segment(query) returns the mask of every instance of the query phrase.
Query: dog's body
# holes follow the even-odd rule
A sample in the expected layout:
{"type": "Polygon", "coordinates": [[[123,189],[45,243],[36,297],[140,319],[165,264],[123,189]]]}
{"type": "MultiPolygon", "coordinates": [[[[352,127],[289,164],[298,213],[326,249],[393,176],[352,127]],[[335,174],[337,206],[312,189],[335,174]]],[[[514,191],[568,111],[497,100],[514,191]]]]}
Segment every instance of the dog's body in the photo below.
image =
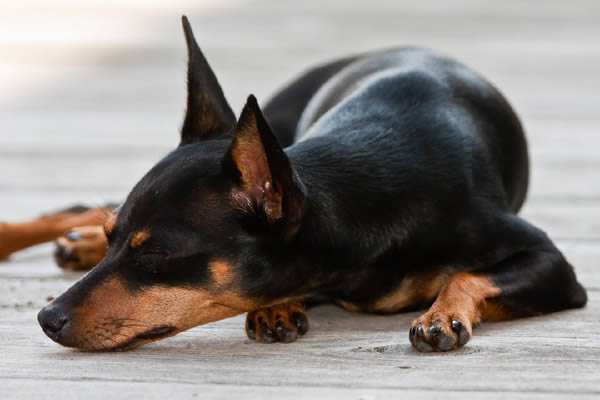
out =
{"type": "Polygon", "coordinates": [[[457,62],[418,48],[393,49],[339,60],[310,71],[275,96],[262,113],[252,96],[237,122],[184,20],[190,58],[187,113],[180,146],[158,164],[137,184],[122,207],[105,224],[109,245],[106,257],[91,273],[39,313],[42,328],[55,342],[85,349],[119,349],[133,347],[203,323],[248,311],[246,330],[250,338],[262,341],[291,341],[309,328],[300,302],[316,299],[332,301],[352,311],[390,313],[432,305],[428,312],[414,322],[409,339],[419,351],[448,350],[459,347],[470,338],[473,325],[482,320],[500,320],[584,306],[587,294],[576,279],[572,268],[544,233],[516,216],[526,196],[528,177],[528,155],[520,123],[503,97],[486,81],[457,62]],[[284,146],[290,144],[283,152],[270,126],[284,146]]]}
{"type": "MultiPolygon", "coordinates": [[[[390,50],[358,57],[329,79],[312,97],[297,122],[296,142],[286,152],[310,199],[311,211],[304,219],[304,229],[297,233],[301,254],[321,254],[310,263],[322,263],[322,271],[334,271],[359,277],[356,289],[351,291],[352,280],[341,279],[330,295],[348,302],[362,302],[369,311],[398,311],[398,309],[380,310],[370,304],[395,287],[407,276],[423,273],[427,274],[476,269],[474,262],[497,250],[499,243],[497,236],[505,234],[503,225],[511,224],[525,197],[528,180],[528,159],[525,139],[517,118],[499,93],[480,77],[458,63],[425,50],[412,48],[390,50]]],[[[282,100],[282,108],[295,100],[288,98],[282,100]]]]}

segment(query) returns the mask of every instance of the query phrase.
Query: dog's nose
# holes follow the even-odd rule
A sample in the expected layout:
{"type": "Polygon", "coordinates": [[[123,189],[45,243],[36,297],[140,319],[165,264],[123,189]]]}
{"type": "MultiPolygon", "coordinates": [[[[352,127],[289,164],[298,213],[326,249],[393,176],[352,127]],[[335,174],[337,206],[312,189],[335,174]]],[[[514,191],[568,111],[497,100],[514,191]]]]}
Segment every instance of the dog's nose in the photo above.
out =
{"type": "Polygon", "coordinates": [[[51,305],[50,307],[44,307],[38,314],[38,321],[43,330],[47,335],[51,337],[56,335],[64,326],[68,322],[69,318],[66,314],[56,307],[51,305]]]}

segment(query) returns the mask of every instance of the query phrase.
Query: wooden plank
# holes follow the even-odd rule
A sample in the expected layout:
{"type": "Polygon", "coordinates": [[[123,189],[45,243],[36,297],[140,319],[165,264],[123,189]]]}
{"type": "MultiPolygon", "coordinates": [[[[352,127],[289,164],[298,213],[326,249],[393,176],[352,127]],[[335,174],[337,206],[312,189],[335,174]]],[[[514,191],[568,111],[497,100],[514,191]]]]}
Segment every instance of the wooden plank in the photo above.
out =
{"type": "Polygon", "coordinates": [[[599,292],[590,292],[591,302],[587,309],[504,323],[485,324],[478,328],[472,341],[461,351],[443,354],[421,354],[412,349],[406,337],[410,321],[419,314],[412,313],[389,316],[377,316],[352,314],[330,307],[320,307],[309,312],[312,332],[294,344],[261,345],[244,338],[242,316],[192,329],[175,337],[124,354],[104,353],[83,353],[61,348],[44,337],[36,326],[35,313],[30,311],[6,313],[0,326],[0,335],[10,338],[10,346],[3,351],[4,361],[0,367],[0,377],[19,380],[28,379],[59,381],[140,382],[183,384],[227,384],[261,386],[331,387],[335,388],[425,390],[432,388],[442,391],[474,391],[575,394],[580,393],[599,393],[596,382],[598,362],[600,358],[600,342],[594,330],[600,297],[599,292]]]}
{"type": "MultiPolygon", "coordinates": [[[[503,400],[507,398],[507,393],[483,391],[443,391],[432,388],[424,388],[419,390],[363,389],[336,387],[308,387],[304,385],[297,386],[289,384],[283,385],[263,386],[220,384],[179,383],[175,386],[171,383],[141,382],[106,382],[90,379],[86,381],[30,379],[6,381],[1,379],[0,395],[4,398],[27,398],[33,393],[32,387],[43,387],[45,393],[60,393],[61,399],[80,399],[81,393],[86,393],[86,399],[127,399],[143,397],[145,399],[184,398],[205,398],[230,400],[233,396],[237,399],[301,399],[312,400],[317,398],[332,399],[381,400],[396,399],[400,396],[410,398],[442,398],[450,400],[475,399],[492,400],[503,400]],[[98,385],[103,385],[102,390],[98,390],[98,385]]],[[[511,399],[565,399],[565,393],[513,393],[509,394],[511,399]]],[[[568,393],[568,399],[596,399],[596,394],[568,393]]]]}

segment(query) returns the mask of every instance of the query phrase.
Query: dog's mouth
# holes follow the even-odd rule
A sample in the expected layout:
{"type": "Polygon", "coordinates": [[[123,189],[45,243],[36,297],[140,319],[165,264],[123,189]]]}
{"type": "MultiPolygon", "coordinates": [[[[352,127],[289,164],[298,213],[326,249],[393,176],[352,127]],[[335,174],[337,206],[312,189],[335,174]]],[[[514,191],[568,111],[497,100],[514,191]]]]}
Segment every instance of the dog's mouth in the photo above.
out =
{"type": "Polygon", "coordinates": [[[159,340],[171,336],[176,332],[176,328],[172,326],[166,326],[162,326],[156,327],[138,334],[133,337],[125,342],[113,348],[107,349],[109,351],[123,351],[130,350],[141,345],[149,342],[159,340]]]}
{"type": "Polygon", "coordinates": [[[149,330],[139,334],[134,337],[134,339],[147,340],[152,340],[161,338],[173,332],[175,328],[171,326],[161,326],[149,330]]]}

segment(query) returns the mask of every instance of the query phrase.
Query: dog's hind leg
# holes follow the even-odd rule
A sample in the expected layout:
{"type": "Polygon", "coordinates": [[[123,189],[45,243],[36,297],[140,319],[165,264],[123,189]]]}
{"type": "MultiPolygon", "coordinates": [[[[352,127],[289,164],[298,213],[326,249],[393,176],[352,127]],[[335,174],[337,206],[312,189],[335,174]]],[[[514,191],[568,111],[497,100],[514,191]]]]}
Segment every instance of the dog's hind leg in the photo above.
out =
{"type": "Polygon", "coordinates": [[[545,234],[514,215],[507,215],[495,231],[496,246],[489,259],[483,262],[490,267],[475,268],[470,272],[461,272],[451,278],[441,290],[436,300],[428,311],[413,322],[409,334],[410,341],[418,351],[446,351],[462,346],[471,338],[473,326],[484,320],[504,320],[552,312],[566,309],[584,307],[588,298],[583,287],[577,282],[573,268],[545,234]],[[494,262],[490,259],[502,257],[499,261],[494,262]]]}
{"type": "Polygon", "coordinates": [[[78,206],[45,215],[33,220],[23,222],[9,223],[0,223],[0,259],[8,258],[14,252],[39,244],[55,240],[73,228],[81,226],[101,226],[114,207],[114,205],[107,205],[102,207],[90,208],[78,206]]]}
{"type": "Polygon", "coordinates": [[[54,254],[54,258],[58,266],[65,269],[78,270],[87,270],[92,268],[100,262],[104,257],[108,243],[103,227],[98,225],[92,226],[83,226],[73,228],[55,241],[56,247],[54,254]]]}

